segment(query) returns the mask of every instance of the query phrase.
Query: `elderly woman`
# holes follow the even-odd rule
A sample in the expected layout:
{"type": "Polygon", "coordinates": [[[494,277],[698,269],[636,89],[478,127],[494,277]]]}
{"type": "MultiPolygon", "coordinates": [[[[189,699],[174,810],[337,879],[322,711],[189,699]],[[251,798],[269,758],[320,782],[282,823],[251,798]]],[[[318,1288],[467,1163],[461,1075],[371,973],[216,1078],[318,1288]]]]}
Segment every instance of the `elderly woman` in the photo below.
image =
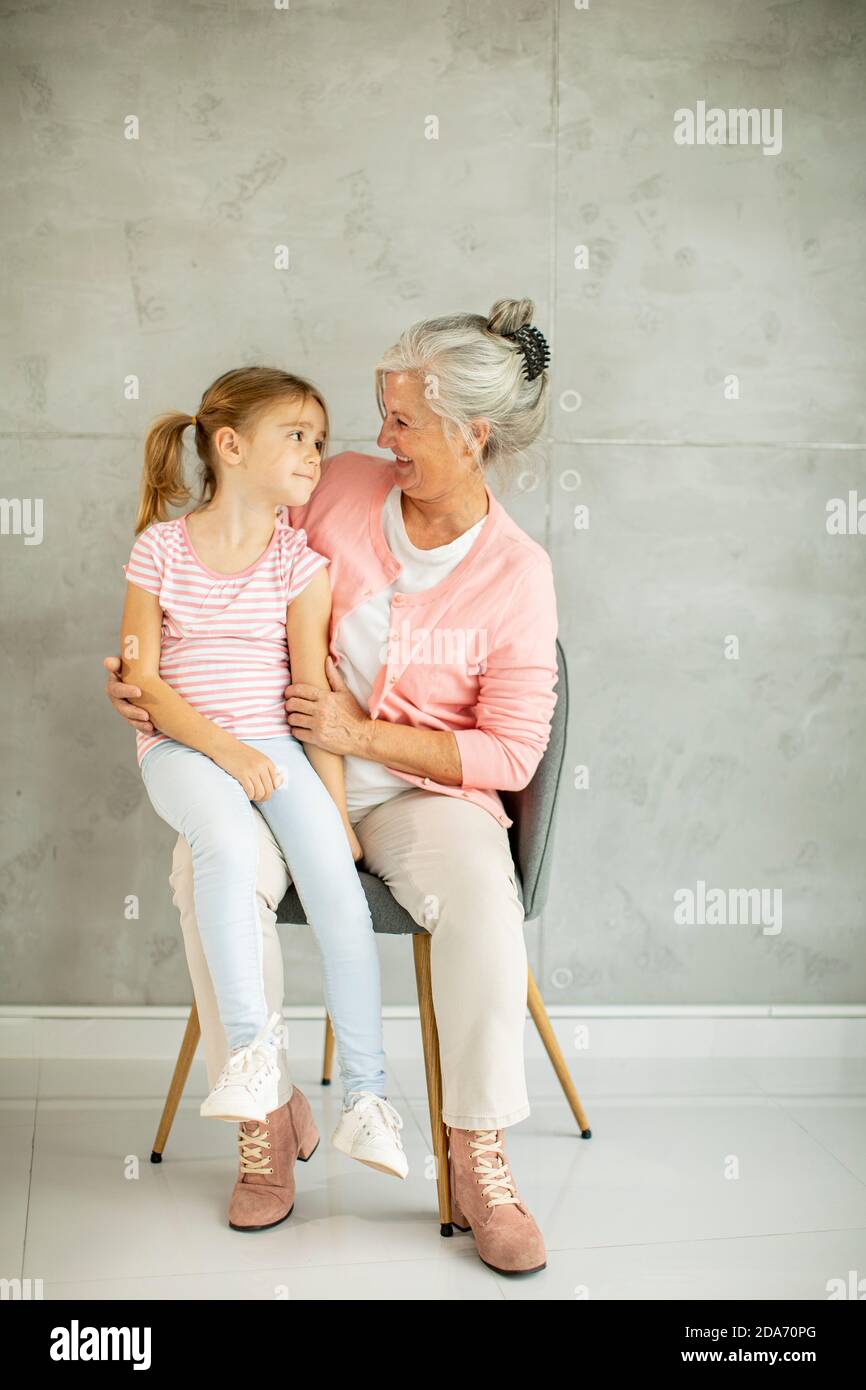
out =
{"type": "MultiPolygon", "coordinates": [[[[382,424],[377,443],[394,461],[349,452],[328,460],[310,503],[289,513],[315,550],[330,557],[333,598],[327,692],[302,684],[287,687],[286,710],[296,738],[343,756],[349,816],[369,871],[380,876],[414,921],[431,933],[432,996],[438,1027],[455,1224],[472,1230],[481,1260],[504,1274],[543,1269],[546,1256],[541,1232],[519,1195],[504,1153],[504,1130],[529,1115],[523,1053],[528,971],[521,909],[500,792],[527,786],[547,745],[556,694],[556,604],[550,556],[509,517],[488,486],[486,471],[518,459],[543,429],[549,391],[547,344],[532,324],[532,301],[499,300],[488,315],[458,314],[414,324],[384,356],[375,371],[382,424]]],[[[258,1229],[284,1219],[293,1204],[298,1143],[291,1102],[301,1094],[283,1077],[279,1099],[285,1123],[273,1123],[266,1166],[241,1133],[241,1170],[232,1198],[231,1225],[258,1229]]],[[[171,875],[213,1085],[226,1045],[196,924],[190,850],[179,838],[171,875]]],[[[283,1008],[283,965],[275,912],[290,882],[287,866],[262,817],[258,900],[269,1013],[283,1008]]],[[[125,717],[147,732],[147,714],[130,703],[140,692],[109,677],[107,694],[125,717]]]]}

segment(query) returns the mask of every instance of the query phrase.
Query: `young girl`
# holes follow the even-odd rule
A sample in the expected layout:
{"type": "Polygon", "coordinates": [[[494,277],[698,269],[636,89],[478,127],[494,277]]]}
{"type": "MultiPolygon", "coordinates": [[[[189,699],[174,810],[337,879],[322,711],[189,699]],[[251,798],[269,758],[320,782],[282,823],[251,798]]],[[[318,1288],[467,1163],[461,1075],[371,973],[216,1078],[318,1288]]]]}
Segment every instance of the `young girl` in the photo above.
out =
{"type": "Polygon", "coordinates": [[[267,1015],[256,899],[258,843],[255,815],[261,812],[278,841],[322,953],[326,1002],[337,1042],[345,1104],[333,1142],[354,1158],[404,1178],[408,1170],[398,1132],[403,1121],[385,1096],[378,956],[367,902],[355,865],[362,852],[347,815],[342,758],[294,738],[287,721],[283,692],[290,680],[329,688],[325,672],[331,603],[328,558],[307,547],[305,532],[289,526],[286,507],[305,505],[318,482],[328,429],[326,403],[312,384],[277,369],[254,367],[227,372],[207,388],[195,417],[176,413],[161,416],[148,431],[135,542],[125,571],[128,583],[120,637],[124,680],[138,686],[155,733],[137,735],[137,759],[155,811],[188,841],[192,853],[198,926],[229,1048],[227,1061],[200,1114],[231,1121],[263,1120],[277,1107],[278,1052],[286,1043],[280,1015],[267,1015]],[[202,468],[202,505],[180,518],[166,520],[167,504],[183,505],[191,496],[182,479],[182,434],[191,423],[202,468]]]}

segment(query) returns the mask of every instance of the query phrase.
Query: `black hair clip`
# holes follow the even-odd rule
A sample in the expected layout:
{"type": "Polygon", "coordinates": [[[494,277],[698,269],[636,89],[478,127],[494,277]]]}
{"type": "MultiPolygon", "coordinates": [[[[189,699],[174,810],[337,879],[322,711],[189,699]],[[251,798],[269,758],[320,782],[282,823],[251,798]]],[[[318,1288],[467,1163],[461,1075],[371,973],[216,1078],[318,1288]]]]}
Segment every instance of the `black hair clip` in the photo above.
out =
{"type": "Polygon", "coordinates": [[[528,382],[532,381],[546,369],[550,360],[550,350],[546,340],[538,328],[532,325],[526,325],[511,333],[504,333],[503,336],[516,342],[524,357],[524,374],[528,382]]]}

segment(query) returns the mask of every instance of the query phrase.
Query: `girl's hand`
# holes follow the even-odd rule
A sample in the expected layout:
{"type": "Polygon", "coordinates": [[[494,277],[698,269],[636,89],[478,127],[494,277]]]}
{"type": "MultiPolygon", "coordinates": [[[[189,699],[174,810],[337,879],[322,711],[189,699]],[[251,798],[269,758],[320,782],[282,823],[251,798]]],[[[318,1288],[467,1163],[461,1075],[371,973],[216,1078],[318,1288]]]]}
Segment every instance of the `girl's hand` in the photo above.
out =
{"type": "Polygon", "coordinates": [[[238,781],[251,801],[266,801],[282,782],[282,775],[269,757],[253,747],[238,741],[235,747],[230,748],[227,752],[214,759],[220,766],[238,781]]]}
{"type": "Polygon", "coordinates": [[[354,861],[357,862],[363,858],[363,849],[351,824],[347,822],[345,826],[346,831],[354,861]]]}
{"type": "Polygon", "coordinates": [[[120,657],[106,657],[102,662],[108,673],[106,684],[106,694],[116,711],[120,714],[135,728],[143,734],[155,732],[146,710],[131,703],[135,698],[140,698],[142,693],[140,688],[124,683],[121,678],[122,663],[120,657]]]}

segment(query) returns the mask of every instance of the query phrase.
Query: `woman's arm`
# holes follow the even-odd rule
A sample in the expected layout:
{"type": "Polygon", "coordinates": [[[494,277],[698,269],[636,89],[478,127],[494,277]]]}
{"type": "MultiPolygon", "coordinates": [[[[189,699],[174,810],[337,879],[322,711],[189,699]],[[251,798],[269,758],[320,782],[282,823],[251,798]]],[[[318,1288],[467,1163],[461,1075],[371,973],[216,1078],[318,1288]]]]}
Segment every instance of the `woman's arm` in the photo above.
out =
{"type": "Polygon", "coordinates": [[[402,771],[447,785],[514,791],[527,787],[549,742],[552,713],[556,702],[557,663],[556,654],[557,615],[551,565],[546,559],[518,577],[479,680],[474,727],[455,730],[431,730],[372,717],[359,706],[331,660],[326,668],[332,690],[326,694],[294,682],[286,691],[290,725],[299,739],[343,754],[365,757],[402,771]]]}
{"type": "Polygon", "coordinates": [[[206,755],[239,781],[250,799],[265,800],[277,786],[277,770],[271,760],[259,751],[245,744],[200,713],[159,676],[161,644],[162,612],[157,595],[128,581],[122,621],[120,645],[123,677],[126,684],[137,687],[142,691],[138,703],[159,731],[173,739],[206,755]]]}
{"type": "Polygon", "coordinates": [[[328,688],[321,689],[294,679],[286,691],[286,706],[292,731],[310,752],[313,748],[326,749],[338,754],[360,756],[393,768],[451,785],[461,785],[462,767],[455,735],[449,731],[428,730],[373,718],[360,706],[348,688],[332,658],[328,656],[324,667],[328,688]]]}
{"type": "Polygon", "coordinates": [[[454,733],[450,731],[427,730],[377,719],[370,719],[366,730],[360,739],[359,756],[363,756],[399,771],[427,777],[444,785],[462,786],[463,776],[459,748],[454,733]]]}
{"type": "Polygon", "coordinates": [[[286,685],[286,709],[293,732],[310,754],[315,749],[362,758],[450,785],[461,785],[460,755],[455,736],[446,728],[414,728],[407,724],[392,724],[383,719],[373,719],[359,704],[329,655],[325,664],[327,688],[297,680],[292,670],[292,685],[286,685]]]}
{"type": "MultiPolygon", "coordinates": [[[[324,669],[328,653],[332,595],[327,569],[323,567],[317,571],[305,588],[288,604],[286,626],[292,682],[299,681],[323,691],[331,689],[324,669]]],[[[355,858],[360,857],[360,849],[348,816],[342,755],[307,743],[305,753],[339,809],[355,858]]]]}

